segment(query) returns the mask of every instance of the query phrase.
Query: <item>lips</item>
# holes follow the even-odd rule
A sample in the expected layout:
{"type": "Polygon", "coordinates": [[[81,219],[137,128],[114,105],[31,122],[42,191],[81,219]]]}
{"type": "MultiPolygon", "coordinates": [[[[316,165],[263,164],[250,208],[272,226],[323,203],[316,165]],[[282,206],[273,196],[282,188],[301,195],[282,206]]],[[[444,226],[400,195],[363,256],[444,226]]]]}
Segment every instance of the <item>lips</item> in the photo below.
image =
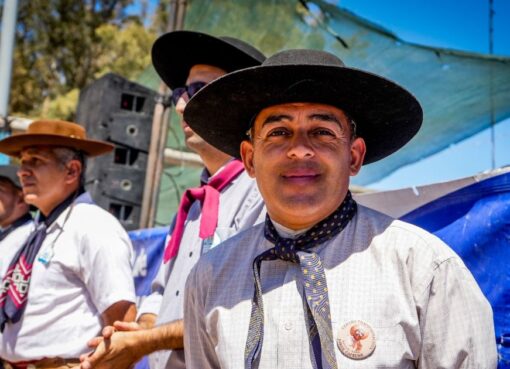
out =
{"type": "Polygon", "coordinates": [[[303,184],[314,181],[320,177],[321,173],[319,169],[314,167],[295,167],[284,170],[280,176],[286,181],[293,183],[303,183],[303,184]]]}

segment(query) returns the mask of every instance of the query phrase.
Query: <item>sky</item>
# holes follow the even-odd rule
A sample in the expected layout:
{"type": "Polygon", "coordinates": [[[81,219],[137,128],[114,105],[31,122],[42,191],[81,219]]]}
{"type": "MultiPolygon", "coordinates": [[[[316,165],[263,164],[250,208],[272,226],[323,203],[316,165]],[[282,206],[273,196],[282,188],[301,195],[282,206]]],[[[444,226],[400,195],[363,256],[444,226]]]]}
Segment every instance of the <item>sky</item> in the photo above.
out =
{"type": "MultiPolygon", "coordinates": [[[[385,1],[365,0],[343,0],[341,1],[330,1],[390,30],[403,40],[419,44],[483,53],[489,53],[489,0],[389,0],[385,1]]],[[[368,188],[383,190],[415,186],[447,181],[474,175],[492,168],[492,151],[490,130],[486,130],[474,136],[454,145],[443,151],[413,164],[403,167],[382,180],[368,185],[368,188]]],[[[510,0],[493,0],[494,17],[493,50],[496,55],[510,57],[510,0]]],[[[495,125],[495,150],[496,168],[510,164],[510,118],[495,125]]]]}

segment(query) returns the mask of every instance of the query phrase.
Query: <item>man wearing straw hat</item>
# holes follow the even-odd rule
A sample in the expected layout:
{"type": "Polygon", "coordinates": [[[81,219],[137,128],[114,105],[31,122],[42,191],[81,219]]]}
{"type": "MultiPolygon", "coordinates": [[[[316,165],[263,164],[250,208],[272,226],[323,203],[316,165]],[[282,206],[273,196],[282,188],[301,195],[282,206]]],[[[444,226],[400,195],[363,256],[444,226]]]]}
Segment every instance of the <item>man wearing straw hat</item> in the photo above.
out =
{"type": "Polygon", "coordinates": [[[380,160],[398,150],[416,134],[422,122],[422,110],[417,100],[405,89],[377,75],[347,67],[333,54],[313,50],[288,50],[270,57],[262,65],[229,74],[211,83],[191,99],[183,116],[193,130],[215,147],[234,156],[241,156],[248,173],[256,179],[268,213],[265,223],[237,235],[202,257],[188,277],[185,300],[185,355],[188,369],[229,368],[459,368],[496,368],[497,359],[491,307],[462,261],[447,245],[423,230],[356,204],[348,190],[349,177],[357,174],[362,165],[380,160]],[[209,116],[217,117],[215,127],[207,126],[209,116]]]}
{"type": "Polygon", "coordinates": [[[0,270],[0,280],[2,279],[8,267],[10,262],[18,250],[22,247],[30,233],[33,231],[33,220],[29,210],[29,205],[24,202],[21,186],[17,175],[18,167],[11,165],[0,166],[0,270]]]}
{"type": "MultiPolygon", "coordinates": [[[[186,146],[200,156],[205,167],[200,179],[201,187],[188,189],[184,194],[176,216],[171,227],[171,236],[164,253],[164,261],[153,284],[153,293],[144,300],[139,310],[138,324],[117,322],[114,329],[122,332],[114,332],[110,326],[103,331],[106,344],[101,337],[91,341],[91,345],[97,348],[92,356],[83,358],[82,368],[115,369],[127,368],[145,355],[150,354],[150,368],[155,369],[185,368],[183,345],[183,305],[184,287],[187,275],[200,256],[230,236],[263,220],[263,203],[255,182],[246,174],[240,161],[208,144],[188,126],[185,121],[181,120],[186,146]]],[[[155,43],[152,50],[152,62],[161,79],[172,89],[172,101],[177,112],[181,117],[188,100],[208,83],[228,72],[260,64],[266,57],[254,47],[234,38],[213,36],[193,31],[174,31],[161,36],[155,43]]],[[[211,127],[215,125],[215,120],[212,116],[208,123],[211,127]]]]}
{"type": "Polygon", "coordinates": [[[0,356],[5,368],[66,368],[79,366],[79,356],[89,350],[86,343],[88,337],[98,334],[102,326],[110,324],[119,319],[132,320],[136,315],[134,288],[131,270],[132,248],[127,234],[116,219],[110,214],[93,203],[89,194],[84,191],[84,178],[86,158],[103,154],[112,150],[114,146],[105,142],[87,139],[84,128],[77,124],[63,121],[41,120],[32,123],[26,133],[8,137],[0,141],[0,152],[19,158],[21,165],[18,173],[21,183],[25,201],[39,209],[40,213],[35,230],[11,261],[2,282],[0,296],[0,356]]]}

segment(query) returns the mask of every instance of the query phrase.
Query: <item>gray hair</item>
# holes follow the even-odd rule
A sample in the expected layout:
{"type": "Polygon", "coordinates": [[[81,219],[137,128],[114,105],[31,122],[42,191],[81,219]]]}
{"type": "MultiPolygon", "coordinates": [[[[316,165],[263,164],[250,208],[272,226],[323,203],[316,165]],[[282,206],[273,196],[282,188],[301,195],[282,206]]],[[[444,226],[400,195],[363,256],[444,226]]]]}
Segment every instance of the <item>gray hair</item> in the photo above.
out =
{"type": "Polygon", "coordinates": [[[84,188],[85,182],[85,177],[86,167],[87,163],[85,154],[81,151],[66,147],[56,147],[51,149],[57,161],[60,166],[64,167],[72,160],[77,160],[81,163],[82,167],[79,180],[79,185],[84,188]]]}

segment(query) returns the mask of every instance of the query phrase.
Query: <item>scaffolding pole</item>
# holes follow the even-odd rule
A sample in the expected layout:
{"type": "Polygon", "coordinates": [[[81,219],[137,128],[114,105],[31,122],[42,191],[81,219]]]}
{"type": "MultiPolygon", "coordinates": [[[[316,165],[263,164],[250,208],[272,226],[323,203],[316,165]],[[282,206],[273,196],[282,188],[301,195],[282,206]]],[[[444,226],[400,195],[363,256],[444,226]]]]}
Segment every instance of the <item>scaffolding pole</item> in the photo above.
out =
{"type": "MultiPolygon", "coordinates": [[[[147,228],[154,227],[159,191],[164,162],[164,151],[166,146],[169,120],[170,119],[169,88],[161,81],[158,91],[159,97],[154,110],[152,128],[144,190],[141,212],[140,228],[147,228]]],[[[170,16],[166,32],[169,32],[183,29],[187,4],[187,0],[172,0],[170,8],[170,16]]]]}

